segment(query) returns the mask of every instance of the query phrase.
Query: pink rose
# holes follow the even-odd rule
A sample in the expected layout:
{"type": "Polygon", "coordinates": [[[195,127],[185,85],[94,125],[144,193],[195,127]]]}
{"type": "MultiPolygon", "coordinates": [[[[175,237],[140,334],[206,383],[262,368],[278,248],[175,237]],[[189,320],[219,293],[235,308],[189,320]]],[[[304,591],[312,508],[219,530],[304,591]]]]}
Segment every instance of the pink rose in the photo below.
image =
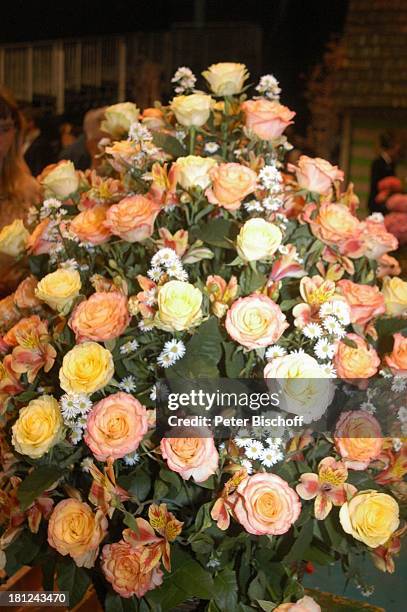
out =
{"type": "Polygon", "coordinates": [[[235,341],[249,349],[254,349],[268,346],[276,342],[288,326],[285,316],[278,305],[265,295],[259,294],[253,294],[235,301],[227,313],[225,324],[227,332],[235,341]]]}
{"type": "Polygon", "coordinates": [[[385,313],[385,308],[384,297],[380,292],[377,286],[364,285],[355,283],[349,280],[340,280],[337,284],[341,291],[350,308],[351,322],[360,325],[366,325],[372,319],[380,315],[385,313]]]}
{"type": "Polygon", "coordinates": [[[93,406],[87,420],[87,429],[84,439],[96,458],[101,461],[105,461],[109,458],[121,458],[137,449],[148,428],[147,410],[140,402],[128,393],[119,392],[103,399],[93,406]]]}
{"type": "Polygon", "coordinates": [[[292,165],[288,166],[290,170],[295,172],[297,181],[300,187],[309,191],[325,194],[329,193],[332,187],[332,183],[337,180],[343,181],[344,173],[335,166],[331,165],[328,161],[320,158],[313,158],[303,155],[299,157],[298,167],[292,165]]]}
{"type": "Polygon", "coordinates": [[[111,206],[107,212],[105,224],[112,234],[116,235],[129,242],[137,242],[142,241],[151,236],[153,232],[155,220],[161,208],[159,204],[148,198],[142,195],[127,196],[117,204],[111,206]]]}
{"type": "Polygon", "coordinates": [[[271,140],[280,137],[288,126],[294,122],[292,120],[296,113],[292,111],[287,107],[282,105],[276,101],[271,101],[261,98],[257,100],[249,100],[243,103],[241,107],[245,117],[245,125],[247,129],[255,134],[259,138],[263,140],[271,140]]]}
{"type": "Polygon", "coordinates": [[[384,254],[390,251],[396,250],[398,247],[398,239],[386,229],[386,224],[382,221],[377,221],[371,218],[367,218],[362,224],[362,238],[364,246],[363,253],[366,257],[377,260],[384,254]]]}
{"type": "Polygon", "coordinates": [[[167,461],[169,469],[180,474],[183,479],[187,480],[191,477],[197,482],[202,482],[208,479],[211,475],[215,473],[218,466],[219,456],[212,437],[203,437],[201,438],[163,438],[160,445],[163,458],[167,461]]]}
{"type": "Polygon", "coordinates": [[[380,425],[374,416],[368,412],[363,410],[342,412],[336,426],[334,436],[335,445],[346,466],[355,470],[363,470],[367,468],[371,461],[377,458],[382,450],[383,442],[383,436],[380,425]]]}
{"type": "Polygon", "coordinates": [[[387,355],[385,358],[386,365],[391,369],[393,374],[399,376],[407,377],[407,338],[400,333],[393,334],[394,343],[393,348],[391,354],[387,355]]]}
{"type": "Polygon", "coordinates": [[[269,473],[258,473],[243,480],[236,489],[236,499],[233,509],[234,515],[247,532],[257,535],[280,535],[286,533],[298,518],[301,511],[301,504],[295,491],[288,486],[287,482],[277,475],[269,473]]]}
{"type": "Polygon", "coordinates": [[[275,608],[274,612],[321,612],[321,608],[317,602],[312,598],[306,595],[295,603],[287,603],[281,604],[276,608],[275,608]]]}
{"type": "Polygon", "coordinates": [[[75,308],[69,321],[69,325],[75,334],[77,342],[88,340],[92,340],[98,342],[110,340],[119,337],[125,330],[129,324],[131,318],[128,310],[127,297],[119,292],[96,292],[87,299],[78,304],[75,308]]]}

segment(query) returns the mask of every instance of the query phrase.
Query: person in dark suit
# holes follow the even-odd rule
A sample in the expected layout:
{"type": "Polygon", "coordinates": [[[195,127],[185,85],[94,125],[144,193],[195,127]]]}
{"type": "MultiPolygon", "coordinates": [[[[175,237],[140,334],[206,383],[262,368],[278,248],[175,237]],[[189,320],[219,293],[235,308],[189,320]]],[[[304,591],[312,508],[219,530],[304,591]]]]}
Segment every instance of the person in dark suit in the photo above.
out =
{"type": "Polygon", "coordinates": [[[28,107],[22,110],[25,121],[25,127],[23,147],[24,159],[34,177],[39,175],[45,167],[55,161],[55,157],[53,149],[49,141],[42,132],[39,125],[40,120],[38,110],[28,107]]]}
{"type": "Polygon", "coordinates": [[[388,211],[385,203],[376,203],[376,197],[378,194],[378,183],[384,178],[395,175],[396,171],[396,165],[400,152],[400,141],[394,133],[390,132],[386,132],[380,135],[380,140],[381,154],[373,162],[371,168],[370,194],[368,201],[368,208],[371,213],[379,212],[385,215],[388,211]]]}

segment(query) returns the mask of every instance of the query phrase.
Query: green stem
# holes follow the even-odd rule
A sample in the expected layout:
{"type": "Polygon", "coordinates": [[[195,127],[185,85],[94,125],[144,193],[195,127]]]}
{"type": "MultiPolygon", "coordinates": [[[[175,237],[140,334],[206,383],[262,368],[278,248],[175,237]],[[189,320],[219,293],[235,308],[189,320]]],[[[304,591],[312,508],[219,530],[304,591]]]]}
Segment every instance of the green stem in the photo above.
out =
{"type": "Polygon", "coordinates": [[[190,137],[189,142],[189,154],[192,155],[194,154],[195,145],[196,135],[196,128],[195,126],[191,126],[189,132],[190,137]]]}

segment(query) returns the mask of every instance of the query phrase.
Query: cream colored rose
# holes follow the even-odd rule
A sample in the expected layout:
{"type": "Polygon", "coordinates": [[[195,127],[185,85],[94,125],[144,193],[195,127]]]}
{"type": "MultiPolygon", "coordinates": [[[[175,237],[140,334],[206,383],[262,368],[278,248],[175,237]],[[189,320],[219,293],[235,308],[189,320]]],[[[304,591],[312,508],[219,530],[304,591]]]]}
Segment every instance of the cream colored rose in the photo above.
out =
{"type": "Polygon", "coordinates": [[[348,502],[341,507],[339,516],[341,525],[345,532],[372,548],[377,548],[385,543],[399,526],[399,507],[395,499],[387,494],[372,490],[368,490],[359,492],[348,502]]]}
{"type": "Polygon", "coordinates": [[[407,314],[407,282],[397,277],[389,278],[391,277],[384,277],[382,292],[383,293],[386,307],[386,314],[394,316],[398,316],[407,314]]]}
{"type": "Polygon", "coordinates": [[[243,225],[237,238],[236,248],[239,255],[244,261],[266,260],[272,257],[282,242],[282,234],[278,226],[272,223],[268,222],[261,218],[251,218],[243,225]]]}
{"type": "Polygon", "coordinates": [[[205,124],[209,118],[213,102],[212,98],[209,95],[198,93],[187,96],[183,95],[175,97],[171,102],[170,106],[176,117],[178,123],[186,127],[190,127],[192,126],[199,127],[205,124]]]}
{"type": "Polygon", "coordinates": [[[110,134],[115,140],[127,134],[132,123],[138,120],[140,112],[135,103],[125,102],[109,106],[105,111],[105,118],[101,124],[101,130],[110,134]]]}
{"type": "Polygon", "coordinates": [[[44,189],[44,194],[46,198],[56,198],[61,200],[65,199],[78,190],[79,184],[79,178],[72,161],[63,160],[57,164],[47,166],[40,176],[39,180],[44,189]]]}
{"type": "Polygon", "coordinates": [[[30,233],[25,227],[21,219],[16,219],[10,225],[6,225],[0,232],[0,253],[13,257],[17,257],[25,251],[25,245],[30,233]]]}
{"type": "Polygon", "coordinates": [[[53,309],[57,311],[66,313],[70,308],[74,300],[79,294],[81,287],[81,280],[78,271],[70,269],[64,269],[60,268],[54,272],[47,275],[39,282],[35,290],[35,294],[38,299],[48,304],[53,309]]]}
{"type": "Polygon", "coordinates": [[[189,329],[198,325],[202,319],[202,294],[200,290],[187,282],[174,280],[168,282],[160,288],[158,295],[158,312],[156,313],[154,322],[156,327],[168,331],[180,331],[189,329]]]}
{"type": "Polygon", "coordinates": [[[213,93],[218,96],[228,96],[240,93],[243,88],[245,80],[250,76],[244,64],[228,62],[213,64],[206,70],[202,72],[202,74],[209,84],[213,93]]]}
{"type": "Polygon", "coordinates": [[[50,395],[45,395],[30,401],[28,405],[20,410],[18,418],[12,428],[12,443],[16,451],[31,458],[36,459],[41,457],[51,449],[57,442],[61,440],[63,431],[63,421],[58,401],[50,395]]]}
{"type": "Polygon", "coordinates": [[[82,393],[91,394],[107,385],[113,376],[114,372],[114,365],[111,353],[96,342],[89,341],[75,346],[65,355],[59,372],[60,386],[68,393],[82,393]]]}
{"type": "Polygon", "coordinates": [[[308,354],[299,352],[275,358],[265,366],[264,375],[265,379],[277,379],[275,383],[280,393],[280,408],[288,412],[304,417],[304,423],[309,423],[322,417],[334,396],[335,388],[328,375],[319,363],[308,354]]]}
{"type": "Polygon", "coordinates": [[[209,174],[210,169],[217,165],[215,160],[212,158],[205,158],[198,156],[190,155],[186,157],[181,157],[177,159],[176,165],[178,183],[183,189],[187,190],[197,186],[203,190],[210,185],[211,180],[209,174]]]}

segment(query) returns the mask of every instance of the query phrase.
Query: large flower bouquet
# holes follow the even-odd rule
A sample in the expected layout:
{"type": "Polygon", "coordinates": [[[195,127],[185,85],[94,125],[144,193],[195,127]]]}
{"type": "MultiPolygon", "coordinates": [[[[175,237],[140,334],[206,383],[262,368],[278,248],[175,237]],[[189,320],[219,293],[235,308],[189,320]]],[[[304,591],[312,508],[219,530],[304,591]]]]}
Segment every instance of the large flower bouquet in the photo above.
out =
{"type": "Polygon", "coordinates": [[[45,589],[69,590],[71,607],[78,603],[92,582],[106,610],[169,611],[188,599],[207,611],[320,610],[319,605],[302,591],[301,578],[315,564],[331,564],[340,559],[344,571],[366,589],[357,567],[358,556],[368,553],[383,571],[393,571],[403,529],[401,511],[407,495],[403,477],[407,470],[405,435],[407,412],[397,400],[405,387],[407,368],[407,283],[400,279],[397,261],[387,253],[398,247],[379,214],[362,221],[355,215],[358,201],[351,188],[341,192],[342,172],[325,160],[301,156],[297,166],[283,164],[290,146],[283,132],[296,114],[280,103],[278,82],[270,75],[263,76],[252,99],[246,97],[247,68],[240,64],[216,64],[203,73],[212,93],[197,92],[192,71],[181,67],[173,78],[177,93],[169,105],[140,110],[131,102],[108,107],[103,127],[107,137],[101,142],[98,173],[76,171],[70,161],[49,167],[39,176],[45,201],[31,213],[30,228],[17,221],[0,232],[0,251],[29,262],[30,272],[12,295],[0,301],[1,349],[1,514],[0,560],[4,577],[25,564],[42,566],[45,589]],[[299,434],[269,432],[258,440],[245,433],[218,442],[212,437],[159,437],[155,425],[156,381],[162,379],[304,379],[300,394],[292,397],[292,411],[306,416],[307,429],[299,434]],[[321,404],[320,389],[312,382],[336,379],[348,380],[355,408],[341,413],[332,433],[313,432],[314,407],[321,404]],[[402,434],[387,438],[374,414],[376,399],[390,376],[395,400],[386,399],[402,434]],[[362,392],[368,400],[356,402],[362,392]]]}

